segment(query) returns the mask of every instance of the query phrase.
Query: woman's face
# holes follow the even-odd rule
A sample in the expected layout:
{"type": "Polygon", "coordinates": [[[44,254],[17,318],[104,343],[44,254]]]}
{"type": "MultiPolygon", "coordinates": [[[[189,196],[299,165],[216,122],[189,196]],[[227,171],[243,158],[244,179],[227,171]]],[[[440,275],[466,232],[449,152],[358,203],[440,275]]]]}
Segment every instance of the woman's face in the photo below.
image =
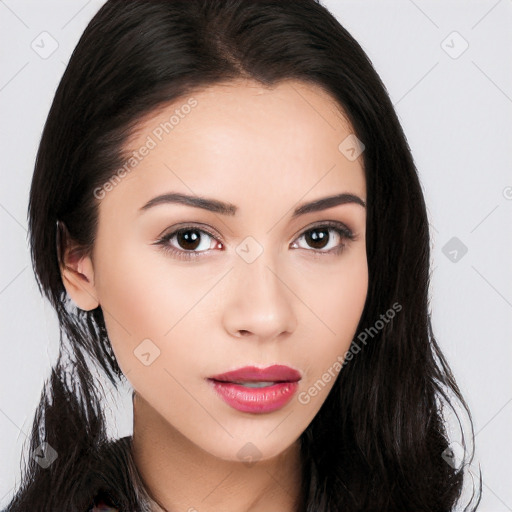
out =
{"type": "MultiPolygon", "coordinates": [[[[184,99],[145,119],[127,147],[134,159],[96,194],[99,200],[99,223],[92,259],[82,262],[92,269],[84,293],[94,296],[102,307],[113,350],[121,368],[139,396],[174,429],[197,446],[222,459],[239,460],[249,445],[263,459],[275,456],[294,443],[316,415],[335,381],[339,362],[353,339],[366,299],[368,278],[365,237],[366,209],[356,201],[323,203],[324,208],[303,205],[347,193],[367,202],[362,160],[350,136],[352,131],[329,95],[314,86],[288,80],[270,91],[250,81],[218,85],[184,99]],[[217,392],[210,377],[247,366],[263,368],[282,364],[300,372],[298,384],[273,384],[279,393],[293,392],[286,400],[270,400],[271,391],[240,385],[221,385],[231,400],[217,392]],[[165,194],[178,194],[192,198],[189,204],[167,200],[165,194]],[[352,240],[343,233],[352,232],[352,240]]],[[[81,301],[79,292],[73,292],[77,303],[81,301]]]]}

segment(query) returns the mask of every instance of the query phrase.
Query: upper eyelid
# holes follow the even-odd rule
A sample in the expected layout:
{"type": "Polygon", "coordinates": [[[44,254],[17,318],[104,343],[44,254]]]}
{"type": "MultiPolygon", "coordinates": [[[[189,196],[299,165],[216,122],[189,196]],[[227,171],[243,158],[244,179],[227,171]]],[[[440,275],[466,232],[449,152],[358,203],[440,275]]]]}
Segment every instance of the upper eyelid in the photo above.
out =
{"type": "Polygon", "coordinates": [[[333,230],[339,234],[341,230],[342,235],[349,239],[354,241],[358,239],[358,234],[354,232],[351,228],[344,223],[339,221],[319,221],[318,223],[314,223],[311,225],[301,230],[295,235],[293,240],[297,240],[303,236],[309,231],[311,231],[317,228],[326,228],[329,230],[333,230]]]}
{"type": "Polygon", "coordinates": [[[177,233],[181,231],[196,229],[197,230],[205,233],[215,238],[222,240],[224,238],[219,234],[215,234],[214,230],[211,230],[204,225],[200,223],[192,223],[188,224],[184,222],[182,226],[174,227],[168,231],[168,229],[164,230],[162,234],[157,237],[159,240],[165,238],[169,238],[177,233]]]}

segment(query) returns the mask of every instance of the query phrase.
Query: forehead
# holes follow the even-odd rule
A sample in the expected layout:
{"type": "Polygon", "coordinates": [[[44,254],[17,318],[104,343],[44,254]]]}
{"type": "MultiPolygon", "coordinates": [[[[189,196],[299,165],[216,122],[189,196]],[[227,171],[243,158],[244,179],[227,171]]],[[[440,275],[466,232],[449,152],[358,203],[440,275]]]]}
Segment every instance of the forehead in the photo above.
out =
{"type": "Polygon", "coordinates": [[[159,108],[140,121],[125,147],[128,153],[137,152],[150,141],[151,148],[139,160],[120,186],[125,192],[141,198],[172,190],[212,196],[237,204],[242,193],[257,202],[277,199],[296,202],[305,197],[314,199],[328,191],[351,192],[365,196],[365,186],[362,159],[348,160],[338,146],[352,133],[351,125],[336,101],[320,87],[289,79],[270,88],[250,81],[237,81],[215,85],[190,94],[159,108]]]}
{"type": "MultiPolygon", "coordinates": [[[[172,122],[178,124],[191,124],[181,122],[191,115],[199,122],[206,123],[210,121],[219,124],[223,122],[235,121],[239,124],[253,124],[264,119],[274,123],[279,119],[285,123],[285,115],[311,121],[314,127],[318,127],[318,123],[325,124],[324,128],[329,128],[336,132],[341,126],[345,129],[350,129],[350,123],[342,108],[330,94],[317,84],[309,83],[291,79],[283,80],[271,86],[265,86],[255,81],[239,79],[199,88],[167,104],[163,104],[140,120],[138,130],[148,131],[153,126],[155,121],[169,119],[169,113],[177,112],[179,118],[172,122]],[[193,108],[186,106],[193,97],[195,104],[193,108]],[[217,117],[221,110],[223,117],[217,117]]],[[[289,125],[289,130],[294,127],[289,125]]]]}

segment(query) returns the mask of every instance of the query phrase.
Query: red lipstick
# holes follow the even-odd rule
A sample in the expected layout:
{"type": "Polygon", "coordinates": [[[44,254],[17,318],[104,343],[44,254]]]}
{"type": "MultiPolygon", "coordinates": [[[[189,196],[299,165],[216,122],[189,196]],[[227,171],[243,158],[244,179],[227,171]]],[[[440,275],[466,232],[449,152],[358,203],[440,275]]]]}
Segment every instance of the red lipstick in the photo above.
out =
{"type": "Polygon", "coordinates": [[[217,393],[228,405],[242,412],[259,413],[271,412],[280,408],[287,404],[297,390],[301,374],[292,368],[281,365],[275,365],[262,369],[252,366],[244,367],[236,370],[213,376],[207,379],[217,393]]]}

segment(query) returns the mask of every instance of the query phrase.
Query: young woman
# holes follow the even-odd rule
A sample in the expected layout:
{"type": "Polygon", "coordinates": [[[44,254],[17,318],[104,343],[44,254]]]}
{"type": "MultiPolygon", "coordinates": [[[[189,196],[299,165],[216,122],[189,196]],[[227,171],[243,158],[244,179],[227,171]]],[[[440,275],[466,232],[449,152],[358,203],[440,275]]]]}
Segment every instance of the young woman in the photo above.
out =
{"type": "MultiPolygon", "coordinates": [[[[28,462],[8,511],[203,511],[216,512],[451,511],[459,503],[472,453],[456,464],[444,414],[451,406],[469,412],[432,332],[429,311],[429,233],[425,202],[411,153],[387,92],[363,50],[324,6],[313,0],[288,2],[235,0],[108,0],[91,21],[77,45],[55,95],[40,144],[30,193],[29,222],[33,264],[40,288],[56,310],[61,328],[61,353],[43,392],[33,425],[28,462]],[[112,441],[107,435],[98,370],[117,387],[127,379],[133,389],[133,435],[112,441]]],[[[476,510],[477,494],[465,510],[476,510]]]]}

